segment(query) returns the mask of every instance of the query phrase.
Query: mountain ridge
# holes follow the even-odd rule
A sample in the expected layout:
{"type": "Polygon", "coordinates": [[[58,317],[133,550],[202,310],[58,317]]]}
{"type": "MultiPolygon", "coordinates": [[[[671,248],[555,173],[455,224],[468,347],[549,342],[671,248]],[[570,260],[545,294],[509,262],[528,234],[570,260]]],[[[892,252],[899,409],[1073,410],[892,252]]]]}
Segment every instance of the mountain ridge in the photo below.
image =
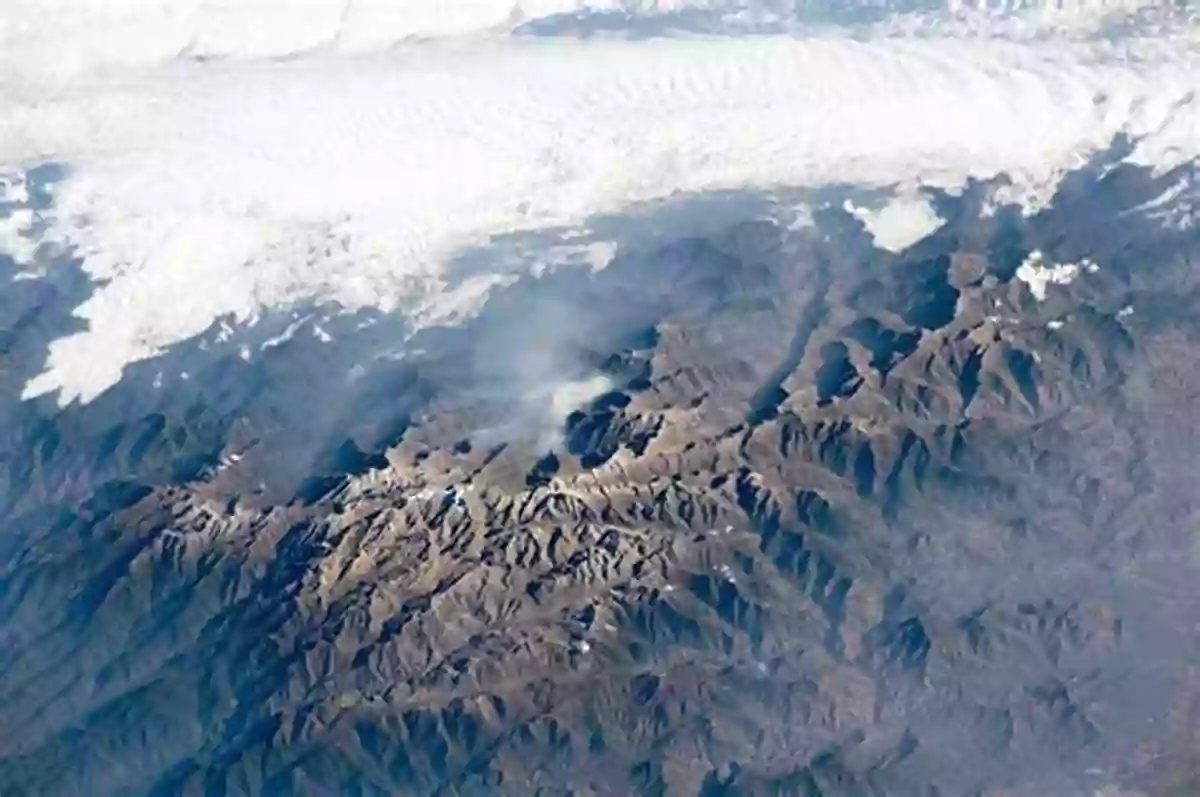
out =
{"type": "MultiPolygon", "coordinates": [[[[1156,198],[1187,171],[1158,176],[1100,159],[1080,170],[1041,212],[986,211],[997,185],[976,181],[958,196],[933,195],[943,226],[902,252],[882,251],[837,196],[817,208],[810,228],[757,219],[708,236],[619,248],[605,269],[571,268],[514,281],[460,330],[431,330],[411,344],[427,353],[377,362],[346,394],[304,372],[318,344],[300,333],[270,351],[272,380],[245,378],[251,364],[191,341],[128,375],[128,386],[46,422],[25,404],[5,454],[5,558],[0,574],[0,794],[607,794],[766,795],[1091,794],[1110,786],[1150,795],[1194,785],[1195,656],[1195,478],[1200,472],[1190,402],[1198,395],[1195,237],[1127,210],[1156,198]],[[545,408],[522,400],[529,375],[574,380],[603,376],[608,386],[559,420],[560,441],[549,452],[541,430],[545,408]],[[1099,265],[1036,290],[1018,274],[1035,251],[1048,266],[1091,258],[1099,265]],[[157,369],[191,369],[196,393],[147,391],[157,369]],[[284,412],[298,397],[337,409],[304,425],[284,412]]],[[[393,332],[383,316],[328,325],[349,351],[393,332]]]]}

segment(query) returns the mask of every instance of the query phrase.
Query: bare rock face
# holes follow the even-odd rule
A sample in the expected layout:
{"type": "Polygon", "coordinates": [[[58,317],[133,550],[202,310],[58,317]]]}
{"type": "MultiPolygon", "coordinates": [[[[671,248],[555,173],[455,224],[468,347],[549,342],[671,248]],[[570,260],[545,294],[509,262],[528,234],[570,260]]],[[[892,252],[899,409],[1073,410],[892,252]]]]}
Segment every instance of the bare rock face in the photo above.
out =
{"type": "MultiPolygon", "coordinates": [[[[625,244],[607,268],[519,279],[463,328],[422,332],[406,358],[380,358],[348,387],[338,368],[392,334],[389,318],[351,319],[320,361],[300,338],[273,351],[268,373],[189,341],[164,359],[193,373],[192,390],[148,391],[149,365],[93,404],[56,414],[11,397],[29,353],[7,346],[0,577],[0,795],[16,795],[900,795],[1196,794],[1200,643],[1200,431],[1200,275],[1194,229],[1165,227],[1132,212],[1182,178],[1097,163],[1066,180],[1051,206],[1034,216],[988,207],[989,184],[934,199],[943,226],[899,254],[877,249],[860,223],[830,198],[806,229],[765,220],[735,222],[717,236],[625,244]],[[1095,263],[1037,293],[1017,273],[1035,252],[1042,263],[1095,263]],[[588,384],[565,415],[549,396],[554,382],[588,384]]],[[[52,318],[55,305],[41,296],[35,310],[5,318],[52,318]]]]}

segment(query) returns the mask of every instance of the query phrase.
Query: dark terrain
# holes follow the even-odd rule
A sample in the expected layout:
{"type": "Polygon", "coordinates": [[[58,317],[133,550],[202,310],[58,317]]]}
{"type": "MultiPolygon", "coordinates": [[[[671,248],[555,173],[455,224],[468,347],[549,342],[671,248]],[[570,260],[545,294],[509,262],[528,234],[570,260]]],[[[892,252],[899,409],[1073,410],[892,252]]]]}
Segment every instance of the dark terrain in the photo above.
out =
{"type": "MultiPolygon", "coordinates": [[[[654,218],[596,220],[590,229],[635,229],[607,269],[565,268],[497,290],[480,316],[458,328],[423,330],[392,357],[407,328],[402,318],[348,314],[327,324],[332,344],[304,334],[245,363],[236,344],[265,339],[293,317],[270,318],[221,347],[188,340],[156,360],[131,366],[120,384],[86,407],[17,399],[90,286],[65,252],[44,281],[10,281],[0,299],[0,795],[800,795],[804,797],[1071,797],[1200,794],[1200,235],[1185,211],[1169,224],[1137,209],[1189,175],[1191,166],[1160,177],[1102,160],[1068,176],[1049,208],[1028,218],[1015,208],[984,211],[994,184],[971,183],[960,197],[936,197],[945,226],[899,255],[880,250],[831,188],[810,226],[790,229],[766,212],[701,236],[648,235],[654,218]],[[1036,300],[1015,270],[1036,249],[1054,263],[1090,258],[1100,266],[1036,300]],[[529,386],[605,374],[611,388],[564,417],[551,417],[529,386]],[[153,388],[156,372],[190,375],[153,388]]],[[[9,281],[15,266],[0,255],[0,278],[9,281]]]]}

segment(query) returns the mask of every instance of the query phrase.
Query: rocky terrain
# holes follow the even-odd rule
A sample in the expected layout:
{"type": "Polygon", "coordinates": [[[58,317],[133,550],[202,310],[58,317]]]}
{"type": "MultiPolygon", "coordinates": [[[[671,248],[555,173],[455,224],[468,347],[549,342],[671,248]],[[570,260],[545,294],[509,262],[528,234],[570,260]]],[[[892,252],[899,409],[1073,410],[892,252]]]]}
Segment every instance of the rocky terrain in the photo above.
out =
{"type": "Polygon", "coordinates": [[[53,279],[6,281],[0,351],[0,513],[0,795],[715,795],[896,796],[1189,795],[1200,794],[1200,424],[1200,280],[1190,167],[1159,176],[1117,162],[1117,151],[1065,178],[1051,205],[1032,215],[992,202],[998,183],[933,197],[943,226],[899,254],[880,249],[842,202],[850,188],[807,197],[812,219],[789,224],[769,197],[729,197],[728,222],[702,235],[671,235],[670,209],[648,212],[605,268],[561,268],[515,280],[461,327],[425,330],[403,344],[403,320],[362,314],[321,321],[331,343],[314,334],[315,317],[269,319],[217,346],[218,330],[130,368],[121,384],[88,406],[18,401],[19,390],[87,287],[62,252],[53,279]],[[289,324],[301,330],[253,361],[236,356],[240,341],[261,341],[289,324]],[[1163,219],[1154,201],[1176,185],[1185,211],[1163,219]]]}

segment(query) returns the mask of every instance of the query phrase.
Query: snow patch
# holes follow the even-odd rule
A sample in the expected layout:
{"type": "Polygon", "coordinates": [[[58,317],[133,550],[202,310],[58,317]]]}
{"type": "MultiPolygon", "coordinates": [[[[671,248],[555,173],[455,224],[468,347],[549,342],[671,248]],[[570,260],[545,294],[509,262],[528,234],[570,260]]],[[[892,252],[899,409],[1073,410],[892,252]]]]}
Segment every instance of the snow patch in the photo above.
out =
{"type": "Polygon", "coordinates": [[[308,317],[295,320],[279,335],[270,338],[263,342],[260,347],[260,351],[264,351],[268,349],[277,347],[293,339],[296,332],[308,321],[308,317]]]}
{"type": "Polygon", "coordinates": [[[1077,263],[1052,264],[1047,262],[1042,252],[1034,250],[1018,268],[1015,275],[1017,279],[1025,283],[1036,300],[1041,301],[1046,300],[1048,287],[1053,284],[1064,285],[1071,283],[1082,271],[1093,272],[1098,270],[1098,266],[1086,258],[1077,263]]]}
{"type": "Polygon", "coordinates": [[[38,243],[32,233],[34,218],[34,211],[24,208],[19,208],[8,212],[8,216],[0,216],[0,253],[10,256],[18,267],[32,266],[38,243]]]}
{"type": "Polygon", "coordinates": [[[27,186],[23,177],[18,174],[8,174],[0,173],[0,204],[15,204],[20,205],[27,204],[30,200],[27,186]]]}
{"type": "Polygon", "coordinates": [[[0,172],[0,254],[7,254],[18,267],[26,267],[33,264],[37,244],[34,229],[36,218],[34,211],[26,205],[31,201],[26,183],[20,174],[0,172]]]}

